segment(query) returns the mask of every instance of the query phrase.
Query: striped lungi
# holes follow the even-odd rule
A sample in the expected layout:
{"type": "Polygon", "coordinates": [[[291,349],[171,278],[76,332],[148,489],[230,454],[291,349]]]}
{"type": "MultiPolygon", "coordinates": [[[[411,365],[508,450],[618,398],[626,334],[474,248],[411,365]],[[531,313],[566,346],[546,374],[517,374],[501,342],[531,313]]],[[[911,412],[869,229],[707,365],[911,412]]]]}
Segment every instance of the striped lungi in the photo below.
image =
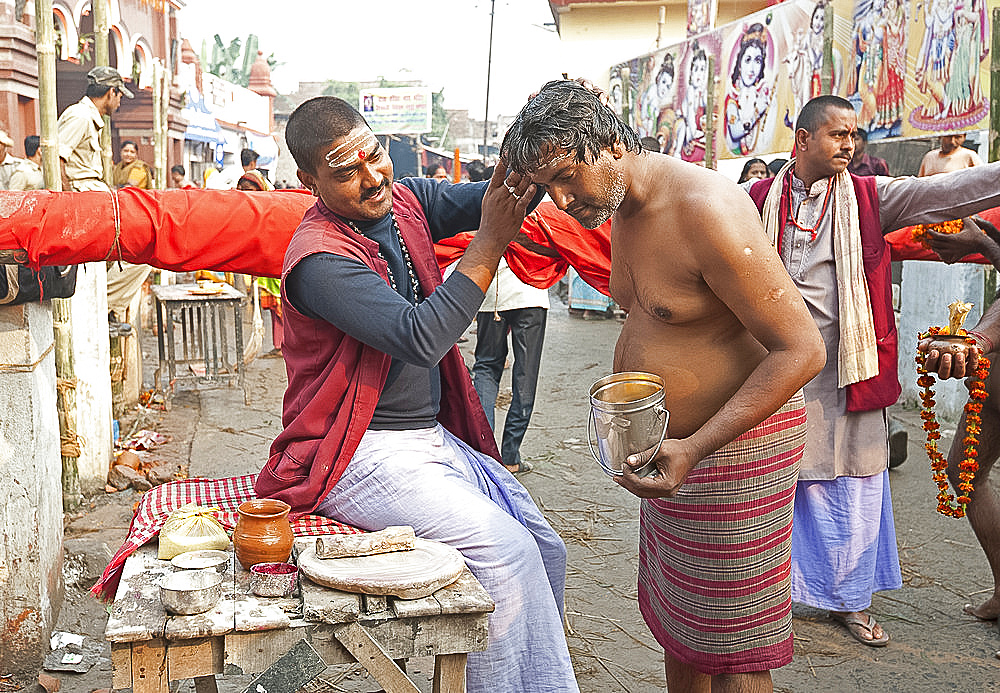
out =
{"type": "Polygon", "coordinates": [[[706,674],[741,673],[774,669],[791,662],[793,647],[791,627],[790,556],[793,504],[799,462],[805,444],[806,418],[803,397],[798,392],[779,411],[694,467],[675,498],[642,500],[639,551],[638,599],[640,610],[654,637],[671,656],[706,674]]]}

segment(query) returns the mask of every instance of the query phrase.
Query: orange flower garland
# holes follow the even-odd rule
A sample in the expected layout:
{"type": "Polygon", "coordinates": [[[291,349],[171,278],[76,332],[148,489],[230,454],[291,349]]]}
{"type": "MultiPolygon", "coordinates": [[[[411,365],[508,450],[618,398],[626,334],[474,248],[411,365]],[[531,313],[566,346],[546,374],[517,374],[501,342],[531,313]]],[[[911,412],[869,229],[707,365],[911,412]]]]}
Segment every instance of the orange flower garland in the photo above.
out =
{"type": "Polygon", "coordinates": [[[913,240],[919,243],[925,248],[930,249],[929,237],[927,231],[933,231],[945,234],[955,234],[960,232],[963,228],[963,220],[958,219],[949,221],[932,224],[919,224],[912,227],[911,235],[913,240]]]}
{"type": "MultiPolygon", "coordinates": [[[[947,475],[947,461],[938,449],[937,442],[940,438],[939,426],[933,408],[935,404],[933,386],[934,380],[925,367],[926,353],[919,351],[916,359],[919,377],[917,383],[921,388],[923,430],[928,434],[925,449],[931,461],[933,479],[938,488],[938,512],[944,515],[957,518],[964,517],[974,489],[974,479],[979,467],[977,459],[983,402],[988,396],[984,383],[989,374],[990,362],[984,355],[979,357],[975,372],[975,380],[971,381],[969,400],[965,406],[966,431],[963,440],[964,459],[959,463],[959,494],[956,499],[949,491],[949,483],[947,475]]],[[[939,334],[943,331],[938,327],[931,327],[920,339],[939,334]]],[[[975,344],[974,340],[967,337],[966,341],[971,345],[975,344]]]]}

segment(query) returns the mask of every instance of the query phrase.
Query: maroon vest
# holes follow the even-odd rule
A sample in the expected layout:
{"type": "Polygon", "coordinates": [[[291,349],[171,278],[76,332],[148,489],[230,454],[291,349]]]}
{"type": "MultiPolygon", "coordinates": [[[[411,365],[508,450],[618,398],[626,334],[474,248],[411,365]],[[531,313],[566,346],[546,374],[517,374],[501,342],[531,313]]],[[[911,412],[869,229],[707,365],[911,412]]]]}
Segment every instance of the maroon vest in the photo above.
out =
{"type": "MultiPolygon", "coordinates": [[[[283,355],[288,376],[282,415],[283,430],[271,445],[270,457],[254,483],[257,496],[283,500],[291,505],[294,513],[309,513],[326,497],[346,468],[370,422],[387,375],[391,357],[356,340],[325,321],[305,317],[288,302],[282,282],[282,310],[284,325],[283,355]]],[[[306,256],[317,253],[331,253],[361,261],[388,281],[386,262],[378,257],[378,243],[354,231],[320,202],[309,208],[288,245],[282,272],[282,279],[306,256]]],[[[439,362],[442,392],[438,422],[476,450],[500,460],[495,440],[461,355],[456,346],[439,362]]],[[[425,296],[442,282],[425,215],[415,195],[406,187],[396,183],[393,188],[393,210],[425,296]]]]}
{"type": "MultiPolygon", "coordinates": [[[[869,292],[871,312],[877,341],[878,374],[870,379],[847,386],[847,411],[867,411],[885,408],[896,402],[901,391],[898,376],[898,338],[891,298],[891,265],[890,248],[883,236],[880,222],[879,203],[874,177],[862,177],[851,175],[857,198],[864,270],[869,292]]],[[[777,247],[780,251],[782,237],[789,218],[789,172],[784,179],[778,219],[785,220],[778,232],[777,247]]],[[[750,193],[760,212],[774,178],[756,182],[750,189],[750,193]]]]}

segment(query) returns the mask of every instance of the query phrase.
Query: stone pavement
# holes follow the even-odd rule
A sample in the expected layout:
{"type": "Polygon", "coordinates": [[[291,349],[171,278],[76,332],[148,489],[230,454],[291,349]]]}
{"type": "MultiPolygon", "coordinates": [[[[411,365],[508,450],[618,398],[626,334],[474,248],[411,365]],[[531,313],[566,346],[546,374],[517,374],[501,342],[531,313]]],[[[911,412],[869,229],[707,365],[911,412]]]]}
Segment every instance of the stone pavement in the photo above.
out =
{"type": "MultiPolygon", "coordinates": [[[[590,383],[610,372],[613,345],[621,326],[615,320],[588,322],[572,319],[557,300],[552,300],[536,410],[522,450],[536,470],[520,477],[567,544],[569,553],[566,606],[568,639],[582,692],[588,693],[664,691],[662,653],[639,616],[636,601],[638,502],[602,475],[586,448],[587,393],[590,383]]],[[[775,691],[816,693],[878,690],[910,693],[996,690],[1000,663],[993,655],[1000,646],[996,623],[980,623],[960,612],[962,603],[983,600],[992,586],[984,557],[966,521],[943,518],[934,513],[934,489],[923,453],[917,411],[897,411],[909,430],[909,460],[891,473],[904,588],[875,596],[872,611],[894,639],[886,649],[867,648],[852,641],[820,611],[795,607],[796,659],[774,673],[775,691]]],[[[145,412],[136,426],[168,434],[171,440],[153,451],[159,460],[188,464],[190,476],[222,477],[257,472],[265,458],[270,441],[280,428],[280,403],[285,380],[281,358],[259,358],[248,367],[249,406],[238,389],[228,387],[179,392],[170,412],[145,412]]],[[[107,611],[86,593],[126,533],[136,492],[128,491],[89,498],[83,513],[67,519],[65,544],[68,588],[57,629],[85,634],[105,655],[87,674],[57,674],[64,692],[85,693],[110,685],[109,649],[102,641],[107,611]]],[[[324,691],[375,691],[379,686],[355,671],[331,668],[324,676],[324,691]]],[[[410,667],[428,691],[431,662],[416,659],[410,667]]],[[[222,679],[220,691],[239,691],[249,682],[245,677],[222,679]]],[[[462,348],[471,364],[474,336],[462,348]]],[[[147,351],[147,368],[155,359],[155,341],[147,351]]],[[[509,389],[509,374],[500,387],[509,389]]]]}

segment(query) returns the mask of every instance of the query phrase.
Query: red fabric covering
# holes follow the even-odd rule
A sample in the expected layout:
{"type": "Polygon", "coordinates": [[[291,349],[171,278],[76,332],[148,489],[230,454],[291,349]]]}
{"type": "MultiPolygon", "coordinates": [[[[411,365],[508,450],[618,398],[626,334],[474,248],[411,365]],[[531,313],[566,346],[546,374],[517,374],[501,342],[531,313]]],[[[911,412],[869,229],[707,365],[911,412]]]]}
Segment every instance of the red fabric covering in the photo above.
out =
{"type": "Polygon", "coordinates": [[[99,192],[0,191],[0,249],[25,249],[30,267],[75,264],[117,258],[176,271],[191,271],[204,268],[273,277],[280,276],[285,249],[304,213],[314,202],[313,196],[293,191],[258,193],[239,191],[180,190],[158,191],[126,187],[117,192],[121,224],[120,253],[115,247],[115,216],[112,194],[99,192]]]}
{"type": "MultiPolygon", "coordinates": [[[[547,288],[555,284],[572,265],[587,283],[604,294],[609,296],[611,220],[596,229],[591,230],[583,227],[574,219],[560,210],[551,202],[542,202],[526,219],[521,229],[532,241],[558,253],[561,257],[553,258],[537,254],[513,243],[505,253],[510,268],[522,281],[538,288],[547,288]]],[[[473,233],[463,233],[435,244],[439,265],[443,269],[459,259],[472,237],[473,233]]]]}
{"type": "MultiPolygon", "coordinates": [[[[173,511],[190,503],[208,507],[219,507],[216,517],[231,534],[239,517],[237,509],[242,502],[256,498],[253,486],[256,475],[216,479],[189,479],[171,482],[153,488],[143,494],[131,523],[127,538],[105,569],[100,579],[90,592],[105,603],[114,599],[126,559],[139,548],[155,537],[173,511]]],[[[309,536],[323,534],[355,534],[363,531],[328,518],[314,515],[306,515],[290,521],[295,536],[309,536]]]]}

